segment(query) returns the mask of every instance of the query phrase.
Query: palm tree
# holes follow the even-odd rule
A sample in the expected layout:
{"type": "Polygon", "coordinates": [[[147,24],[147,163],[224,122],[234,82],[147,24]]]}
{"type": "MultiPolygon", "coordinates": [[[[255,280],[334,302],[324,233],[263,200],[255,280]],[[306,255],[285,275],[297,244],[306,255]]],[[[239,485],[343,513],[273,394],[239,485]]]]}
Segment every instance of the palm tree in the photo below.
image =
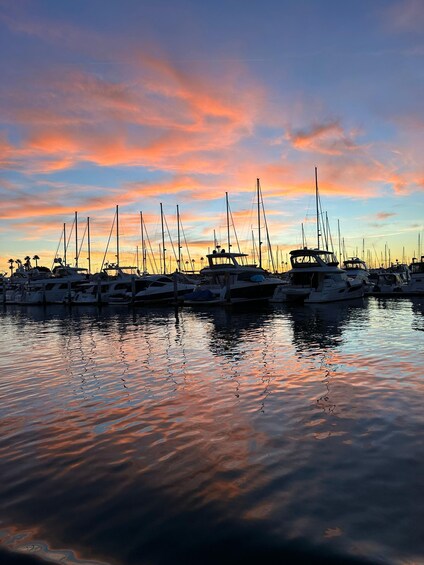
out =
{"type": "Polygon", "coordinates": [[[9,259],[9,261],[8,261],[10,265],[9,269],[11,270],[11,276],[13,273],[14,268],[13,264],[14,266],[14,261],[13,259],[9,259]]]}
{"type": "Polygon", "coordinates": [[[33,259],[35,262],[36,268],[38,268],[38,260],[40,259],[38,255],[34,255],[33,259]]]}

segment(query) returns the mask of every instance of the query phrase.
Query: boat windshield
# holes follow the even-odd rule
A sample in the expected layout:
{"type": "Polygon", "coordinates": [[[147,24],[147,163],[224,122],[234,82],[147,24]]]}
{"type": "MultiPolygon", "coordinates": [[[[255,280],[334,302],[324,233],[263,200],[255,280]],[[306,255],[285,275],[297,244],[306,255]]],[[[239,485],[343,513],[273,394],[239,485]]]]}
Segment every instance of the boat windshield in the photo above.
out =
{"type": "Polygon", "coordinates": [[[295,255],[291,257],[291,262],[293,267],[308,267],[312,266],[315,267],[322,266],[322,263],[327,264],[331,262],[332,258],[331,254],[327,253],[305,253],[303,254],[295,255]]]}
{"type": "Polygon", "coordinates": [[[344,264],[344,269],[348,269],[363,270],[367,270],[367,269],[364,263],[357,261],[345,261],[344,264]]]}

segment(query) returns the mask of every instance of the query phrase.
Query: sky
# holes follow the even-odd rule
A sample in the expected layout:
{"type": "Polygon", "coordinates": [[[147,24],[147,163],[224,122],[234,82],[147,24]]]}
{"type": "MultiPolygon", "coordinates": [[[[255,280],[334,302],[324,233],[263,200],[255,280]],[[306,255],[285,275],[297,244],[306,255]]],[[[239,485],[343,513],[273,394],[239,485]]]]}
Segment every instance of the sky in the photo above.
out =
{"type": "MultiPolygon", "coordinates": [[[[134,264],[140,247],[140,211],[154,253],[161,243],[160,203],[163,207],[166,230],[166,250],[170,268],[176,244],[176,208],[178,204],[184,236],[183,260],[193,259],[200,267],[200,258],[214,247],[214,237],[222,247],[227,247],[226,192],[231,214],[231,246],[251,254],[258,237],[255,188],[259,177],[266,217],[261,219],[262,231],[267,223],[272,249],[279,248],[279,263],[287,259],[287,252],[302,245],[302,224],[308,246],[316,246],[314,170],[317,166],[322,209],[327,215],[334,245],[338,248],[338,227],[347,255],[363,255],[379,263],[385,253],[401,261],[424,252],[424,3],[420,0],[372,0],[351,2],[307,0],[154,0],[0,0],[0,271],[7,272],[9,260],[37,254],[48,267],[57,252],[63,257],[63,223],[69,240],[68,261],[76,256],[73,223],[78,212],[79,266],[87,266],[86,220],[89,216],[93,264],[99,266],[104,256],[117,204],[119,209],[120,261],[134,264]]],[[[112,238],[106,258],[113,262],[115,250],[112,238]]]]}

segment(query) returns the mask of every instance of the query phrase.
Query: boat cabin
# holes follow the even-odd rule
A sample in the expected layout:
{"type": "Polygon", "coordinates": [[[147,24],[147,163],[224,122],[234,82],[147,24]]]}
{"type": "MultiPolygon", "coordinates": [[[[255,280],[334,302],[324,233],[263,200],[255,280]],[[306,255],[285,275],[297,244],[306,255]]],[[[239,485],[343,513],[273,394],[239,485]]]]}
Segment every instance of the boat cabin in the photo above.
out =
{"type": "Polygon", "coordinates": [[[290,261],[293,269],[302,268],[312,268],[314,269],[322,267],[337,267],[338,263],[333,253],[329,251],[316,249],[305,249],[294,250],[290,252],[290,261]]]}
{"type": "Polygon", "coordinates": [[[419,261],[418,261],[414,258],[412,262],[409,267],[411,274],[424,274],[424,256],[421,256],[421,260],[419,261]]]}
{"type": "Polygon", "coordinates": [[[344,261],[343,262],[343,269],[346,270],[355,270],[368,271],[368,269],[366,263],[362,260],[356,257],[353,257],[344,261]]]}
{"type": "MultiPolygon", "coordinates": [[[[237,268],[243,265],[241,260],[239,263],[238,259],[247,257],[247,254],[241,253],[226,252],[224,248],[220,251],[215,250],[214,249],[212,253],[207,255],[208,263],[208,267],[205,269],[237,268]]],[[[248,266],[255,267],[254,265],[250,265],[248,266]]]]}

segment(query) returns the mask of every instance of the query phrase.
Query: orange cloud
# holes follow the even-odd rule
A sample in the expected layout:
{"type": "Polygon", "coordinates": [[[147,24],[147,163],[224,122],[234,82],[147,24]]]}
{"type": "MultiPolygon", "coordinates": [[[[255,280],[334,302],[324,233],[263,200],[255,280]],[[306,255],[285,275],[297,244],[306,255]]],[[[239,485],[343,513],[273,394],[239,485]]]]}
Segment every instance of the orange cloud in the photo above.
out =
{"type": "Polygon", "coordinates": [[[290,142],[295,149],[303,151],[312,151],[319,154],[324,154],[337,156],[345,153],[362,149],[354,140],[356,132],[345,132],[338,119],[333,121],[320,123],[314,123],[306,129],[293,130],[289,130],[286,135],[286,139],[290,142]]]}

